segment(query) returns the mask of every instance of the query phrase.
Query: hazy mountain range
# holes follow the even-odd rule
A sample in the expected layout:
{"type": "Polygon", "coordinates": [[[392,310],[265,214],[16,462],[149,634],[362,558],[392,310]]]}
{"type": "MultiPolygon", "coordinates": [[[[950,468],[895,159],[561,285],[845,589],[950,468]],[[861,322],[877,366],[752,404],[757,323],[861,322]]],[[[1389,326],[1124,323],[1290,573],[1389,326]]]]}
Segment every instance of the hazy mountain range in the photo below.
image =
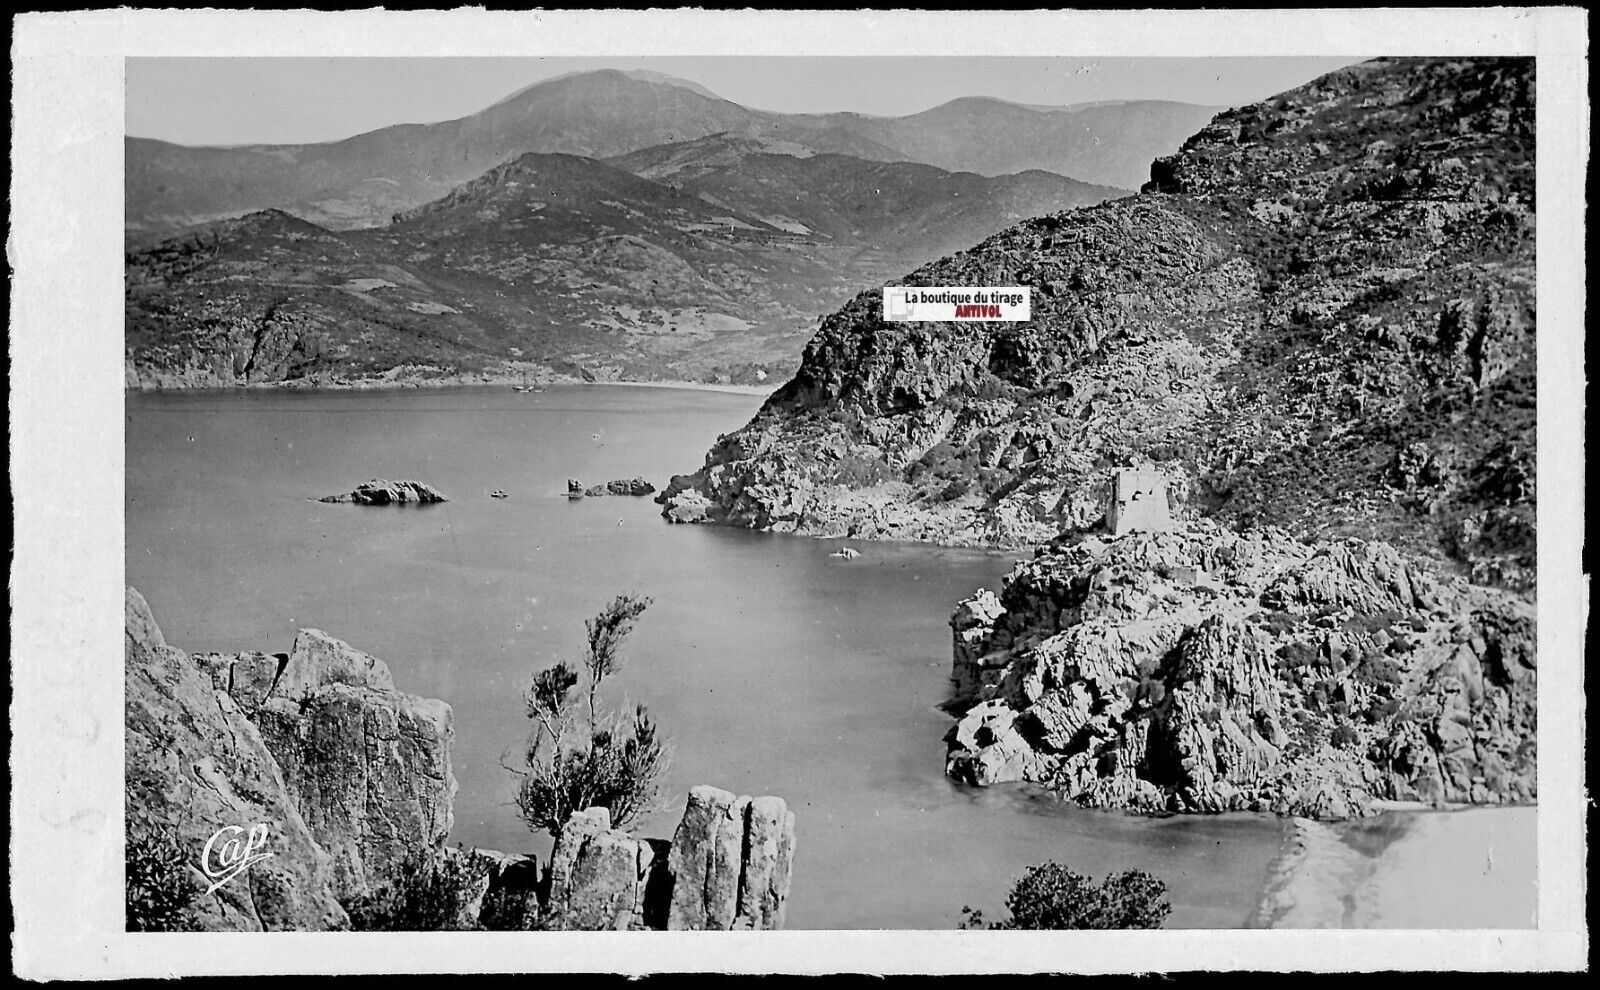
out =
{"type": "Polygon", "coordinates": [[[848,300],[862,286],[959,249],[1022,218],[1111,199],[1122,192],[1040,172],[990,178],[909,163],[882,163],[829,153],[802,158],[770,153],[755,139],[718,136],[639,153],[634,162],[557,154],[524,154],[377,228],[333,231],[274,209],[216,222],[127,255],[127,340],[130,383],[218,385],[301,379],[372,377],[406,365],[456,371],[630,379],[759,380],[788,372],[819,316],[848,300]],[[631,163],[654,179],[617,167],[631,163]]]}
{"type": "Polygon", "coordinates": [[[834,153],[880,162],[906,161],[992,176],[1039,169],[1094,184],[1133,189],[1146,179],[1149,161],[1172,150],[1219,108],[1158,101],[1099,103],[1054,108],[1025,106],[982,97],[960,99],[905,117],[878,117],[854,113],[786,114],[754,110],[718,97],[694,83],[656,73],[604,70],[557,77],[528,87],[471,116],[439,123],[394,125],[337,142],[197,149],[134,136],[126,139],[126,220],[130,234],[138,243],[194,224],[273,207],[336,230],[379,225],[396,213],[441,197],[459,185],[522,153],[561,153],[604,158],[720,134],[761,140],[791,155],[834,153]]]}
{"type": "Polygon", "coordinates": [[[818,320],[861,289],[971,245],[1017,221],[1127,195],[1127,189],[1081,181],[1061,172],[1075,167],[1119,174],[1175,147],[1206,108],[1143,102],[1044,110],[984,100],[959,100],[908,118],[769,114],[740,107],[679,79],[605,70],[566,76],[532,86],[467,119],[431,125],[404,125],[324,145],[199,149],[128,139],[127,364],[131,384],[178,386],[373,378],[384,374],[758,381],[787,374],[818,320]]]}

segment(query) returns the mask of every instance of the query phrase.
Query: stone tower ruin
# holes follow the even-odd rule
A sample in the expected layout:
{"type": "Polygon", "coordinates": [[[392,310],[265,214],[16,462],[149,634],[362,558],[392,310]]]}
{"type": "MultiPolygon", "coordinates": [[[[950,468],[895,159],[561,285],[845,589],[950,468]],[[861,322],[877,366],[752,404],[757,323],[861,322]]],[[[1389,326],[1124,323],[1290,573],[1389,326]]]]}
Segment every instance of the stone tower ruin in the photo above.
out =
{"type": "Polygon", "coordinates": [[[1164,477],[1156,471],[1120,470],[1113,473],[1111,494],[1107,514],[1107,524],[1112,535],[1119,536],[1133,531],[1153,532],[1170,531],[1174,526],[1169,510],[1164,477]]]}

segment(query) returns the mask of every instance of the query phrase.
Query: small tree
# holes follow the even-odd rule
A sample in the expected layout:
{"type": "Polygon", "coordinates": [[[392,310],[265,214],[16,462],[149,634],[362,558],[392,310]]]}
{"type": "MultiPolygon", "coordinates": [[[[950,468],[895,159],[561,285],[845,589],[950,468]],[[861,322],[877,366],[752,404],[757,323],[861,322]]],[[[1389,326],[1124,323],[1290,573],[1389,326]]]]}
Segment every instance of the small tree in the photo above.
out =
{"type": "Polygon", "coordinates": [[[582,699],[575,693],[584,677],[566,660],[538,672],[526,695],[527,715],[536,725],[525,754],[525,767],[510,768],[520,777],[515,800],[529,829],[544,831],[557,839],[572,813],[599,806],[608,808],[613,826],[623,828],[652,807],[667,760],[666,743],[643,706],[617,712],[604,712],[597,706],[597,692],[604,679],[622,668],[621,645],[652,599],[622,594],[586,623],[588,651],[583,663],[588,683],[582,699]]]}
{"type": "Polygon", "coordinates": [[[1011,918],[984,926],[981,912],[963,908],[966,917],[960,927],[966,929],[1012,930],[1017,929],[1159,929],[1171,911],[1164,882],[1144,872],[1135,869],[1111,875],[1102,881],[1095,881],[1052,861],[1030,867],[1014,886],[1006,901],[1011,918]]]}

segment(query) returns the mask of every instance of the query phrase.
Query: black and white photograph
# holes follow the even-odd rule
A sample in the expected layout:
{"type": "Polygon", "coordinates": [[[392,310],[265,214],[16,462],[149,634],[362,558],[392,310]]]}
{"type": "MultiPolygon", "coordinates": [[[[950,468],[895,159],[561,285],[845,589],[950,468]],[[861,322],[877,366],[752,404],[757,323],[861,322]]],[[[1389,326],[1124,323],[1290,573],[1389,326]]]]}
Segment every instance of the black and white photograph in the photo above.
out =
{"type": "MultiPolygon", "coordinates": [[[[1321,933],[1306,952],[1264,957],[1228,940],[1235,968],[1583,968],[1582,546],[1583,169],[1587,167],[1586,14],[1545,9],[1493,31],[1439,10],[1410,44],[1351,21],[1317,45],[1325,12],[1197,12],[1189,50],[1180,23],[1148,11],[1151,43],[1094,43],[1139,14],[940,14],[835,13],[821,44],[777,51],[790,13],[508,14],[498,45],[478,20],[430,51],[423,21],[369,11],[409,44],[352,47],[340,13],[263,21],[260,50],[204,42],[269,15],[213,12],[194,42],[108,43],[93,78],[111,80],[106,189],[41,198],[40,217],[76,209],[104,244],[83,297],[17,263],[17,286],[58,287],[13,311],[12,462],[19,536],[32,517],[61,535],[16,546],[12,627],[79,658],[34,680],[14,646],[16,709],[81,747],[36,768],[53,793],[92,768],[105,802],[86,819],[54,804],[39,829],[94,837],[96,872],[47,896],[97,885],[91,955],[120,975],[562,969],[613,971],[1146,971],[1207,967],[1181,948],[1145,960],[1075,948],[1109,929],[1173,948],[1270,929],[1321,933]],[[17,343],[71,339],[97,370],[80,387],[62,354],[17,358],[17,343]],[[830,932],[928,947],[829,959],[830,932]],[[242,955],[169,956],[195,933],[238,933],[242,955]],[[24,593],[39,548],[67,573],[64,594],[24,593]],[[719,932],[668,954],[642,953],[647,933],[719,932]],[[257,933],[339,933],[300,957],[257,933]],[[452,933],[396,955],[367,933],[452,933]],[[1365,943],[1416,953],[1429,964],[1338,952],[1365,943]],[[95,679],[106,704],[71,697],[76,676],[95,679]],[[99,325],[59,315],[90,298],[99,325]],[[698,45],[673,27],[716,28],[698,45]]],[[[14,949],[14,971],[63,976],[91,963],[14,949]]]]}

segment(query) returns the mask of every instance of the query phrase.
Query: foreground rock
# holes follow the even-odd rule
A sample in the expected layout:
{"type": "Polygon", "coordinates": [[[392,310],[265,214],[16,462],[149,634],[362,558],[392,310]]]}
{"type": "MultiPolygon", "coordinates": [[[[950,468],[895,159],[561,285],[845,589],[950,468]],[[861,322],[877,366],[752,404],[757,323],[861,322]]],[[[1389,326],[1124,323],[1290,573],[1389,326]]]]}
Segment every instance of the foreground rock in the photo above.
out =
{"type": "Polygon", "coordinates": [[[1536,796],[1536,647],[1534,607],[1518,595],[1439,576],[1384,544],[1350,540],[1308,546],[1270,528],[1239,534],[1204,521],[1182,531],[1119,537],[1077,533],[1043,549],[1013,571],[999,597],[983,590],[959,606],[951,620],[954,639],[953,679],[967,710],[949,737],[948,773],[977,785],[1025,779],[1047,783],[1080,804],[1154,811],[1268,811],[1328,820],[1370,814],[1378,801],[1490,804],[1532,802],[1536,796]]]}
{"type": "MultiPolygon", "coordinates": [[[[420,864],[441,863],[467,854],[447,847],[456,784],[451,767],[452,714],[448,704],[397,692],[386,663],[316,630],[301,630],[289,654],[187,654],[166,644],[145,600],[131,587],[126,594],[125,652],[127,831],[129,842],[158,835],[171,837],[182,852],[193,899],[188,910],[193,926],[204,931],[323,931],[348,929],[352,913],[404,885],[420,864]],[[270,855],[215,888],[201,858],[207,843],[220,829],[265,826],[270,855]]],[[[741,797],[704,785],[693,789],[673,840],[638,838],[613,829],[604,807],[574,814],[542,875],[534,858],[476,849],[476,861],[487,867],[452,926],[477,928],[487,905],[521,904],[520,923],[551,913],[569,927],[715,929],[781,927],[791,871],[794,820],[782,799],[741,797]]]]}
{"type": "Polygon", "coordinates": [[[426,483],[411,480],[393,481],[374,479],[345,494],[321,497],[318,501],[330,503],[350,503],[366,505],[384,505],[402,503],[432,504],[447,501],[445,495],[426,483]]]}
{"type": "Polygon", "coordinates": [[[452,823],[450,804],[457,786],[450,769],[451,713],[447,704],[398,692],[384,663],[314,630],[301,631],[290,654],[185,654],[166,645],[144,599],[132,588],[127,591],[126,697],[127,777],[130,836],[150,827],[171,831],[188,854],[197,891],[207,888],[200,857],[208,839],[221,828],[266,823],[274,855],[193,902],[198,922],[206,930],[329,930],[348,926],[344,905],[394,880],[398,864],[408,853],[441,851],[452,823]]]}
{"type": "Polygon", "coordinates": [[[792,870],[795,818],[781,798],[740,796],[703,784],[690,790],[683,817],[670,841],[639,837],[612,828],[606,808],[593,808],[571,815],[555,848],[545,882],[546,907],[576,927],[609,929],[726,930],[768,930],[781,928],[792,870]]]}

